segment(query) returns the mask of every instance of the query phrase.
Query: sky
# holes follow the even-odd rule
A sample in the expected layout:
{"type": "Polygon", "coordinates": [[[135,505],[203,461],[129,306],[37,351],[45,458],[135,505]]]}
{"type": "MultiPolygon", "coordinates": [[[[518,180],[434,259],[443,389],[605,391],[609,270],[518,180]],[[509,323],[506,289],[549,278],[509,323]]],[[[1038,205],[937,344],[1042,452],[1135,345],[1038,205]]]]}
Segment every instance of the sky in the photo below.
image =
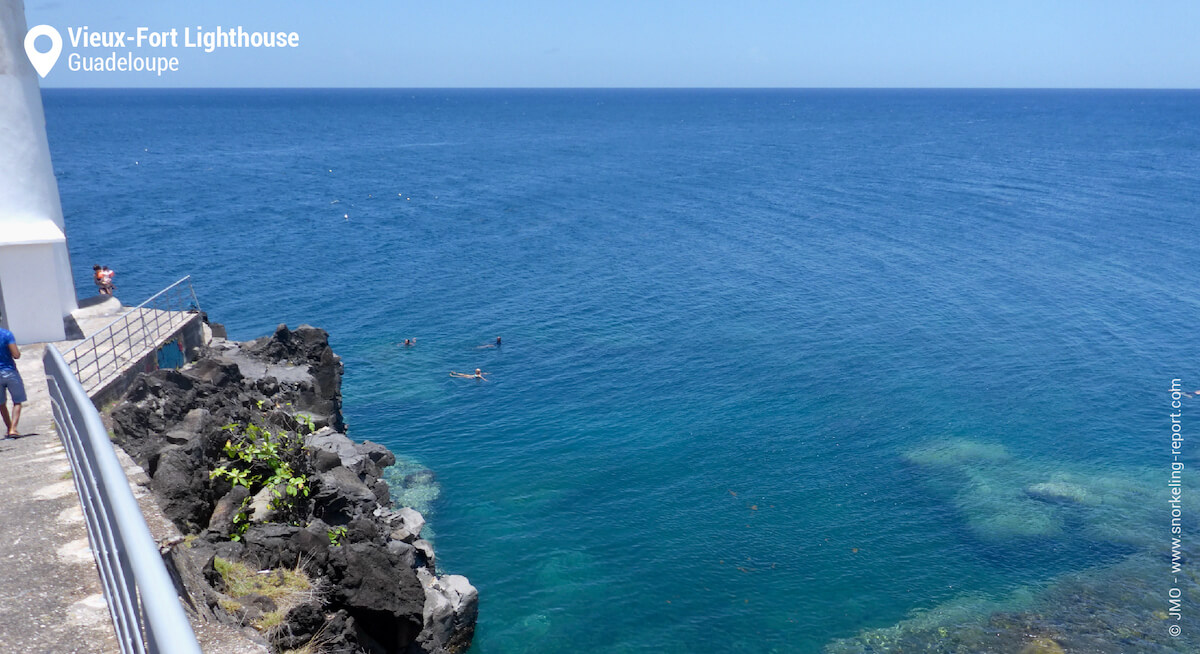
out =
{"type": "Polygon", "coordinates": [[[706,0],[430,0],[285,0],[86,0],[26,0],[27,25],[49,24],[61,32],[65,45],[57,65],[42,83],[43,87],[834,87],[1200,88],[1200,3],[1195,0],[1007,0],[746,0],[741,2],[706,0]],[[225,50],[116,48],[117,55],[177,56],[180,70],[162,75],[125,72],[73,72],[65,65],[70,54],[108,56],[114,49],[75,49],[69,41],[67,27],[134,32],[138,26],[156,30],[217,27],[294,32],[300,36],[298,48],[225,50]]]}

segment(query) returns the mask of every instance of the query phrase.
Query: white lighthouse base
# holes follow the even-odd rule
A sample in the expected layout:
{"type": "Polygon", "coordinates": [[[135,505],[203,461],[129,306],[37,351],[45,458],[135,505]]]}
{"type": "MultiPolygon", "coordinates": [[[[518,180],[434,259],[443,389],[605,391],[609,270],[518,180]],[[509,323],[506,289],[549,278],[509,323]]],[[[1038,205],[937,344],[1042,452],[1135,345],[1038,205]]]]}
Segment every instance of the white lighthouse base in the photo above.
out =
{"type": "Polygon", "coordinates": [[[6,232],[0,234],[0,325],[11,330],[19,343],[62,341],[66,338],[63,314],[63,306],[74,303],[74,293],[68,298],[62,297],[62,290],[58,274],[60,263],[66,256],[66,239],[61,230],[50,219],[36,222],[14,222],[6,225],[6,232]]]}

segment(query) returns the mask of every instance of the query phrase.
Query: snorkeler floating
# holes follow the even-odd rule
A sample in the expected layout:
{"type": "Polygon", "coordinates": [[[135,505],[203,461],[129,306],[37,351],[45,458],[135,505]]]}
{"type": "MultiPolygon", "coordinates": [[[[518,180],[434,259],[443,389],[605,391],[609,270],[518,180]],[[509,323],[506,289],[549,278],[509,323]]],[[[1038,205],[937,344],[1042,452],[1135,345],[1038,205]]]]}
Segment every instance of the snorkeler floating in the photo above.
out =
{"type": "Polygon", "coordinates": [[[489,343],[478,346],[476,349],[497,348],[501,348],[501,337],[497,336],[494,343],[489,343]]]}
{"type": "Polygon", "coordinates": [[[482,372],[478,367],[473,374],[460,373],[455,371],[449,373],[451,377],[459,378],[472,379],[483,381],[490,381],[485,376],[491,373],[482,372]]]}
{"type": "Polygon", "coordinates": [[[407,338],[401,343],[397,343],[396,346],[410,347],[415,345],[416,339],[414,338],[407,338]]]}

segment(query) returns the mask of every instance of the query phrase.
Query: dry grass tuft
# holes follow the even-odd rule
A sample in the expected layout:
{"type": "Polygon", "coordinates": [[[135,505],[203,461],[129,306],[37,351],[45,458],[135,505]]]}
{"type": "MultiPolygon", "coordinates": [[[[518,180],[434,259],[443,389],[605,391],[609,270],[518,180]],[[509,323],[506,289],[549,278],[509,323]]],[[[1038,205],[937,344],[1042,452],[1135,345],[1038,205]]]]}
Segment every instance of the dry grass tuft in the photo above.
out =
{"type": "MultiPolygon", "coordinates": [[[[226,593],[236,605],[237,610],[243,607],[238,599],[255,595],[271,599],[277,608],[251,621],[251,625],[264,632],[283,624],[286,614],[292,609],[315,598],[316,590],[311,580],[299,565],[293,569],[280,569],[256,571],[239,562],[216,557],[213,565],[225,583],[226,593]]],[[[232,612],[222,602],[222,608],[232,612]]]]}

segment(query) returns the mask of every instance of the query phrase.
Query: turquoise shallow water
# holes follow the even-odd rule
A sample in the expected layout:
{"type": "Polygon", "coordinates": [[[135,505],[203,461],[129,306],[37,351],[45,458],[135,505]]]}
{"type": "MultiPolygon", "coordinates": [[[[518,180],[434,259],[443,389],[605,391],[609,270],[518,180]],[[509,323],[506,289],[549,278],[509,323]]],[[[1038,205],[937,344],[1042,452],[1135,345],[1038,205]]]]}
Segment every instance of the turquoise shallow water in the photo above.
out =
{"type": "MultiPolygon", "coordinates": [[[[46,91],[46,113],[80,293],[89,295],[92,263],[116,268],[121,299],[137,302],[184,274],[193,274],[202,306],[236,338],[257,338],[281,322],[324,326],[346,364],[345,410],[352,437],[381,441],[436,478],[407,492],[430,515],[442,568],[469,576],[483,597],[475,652],[762,652],[877,651],[843,639],[913,620],[956,626],[1036,606],[1075,574],[1110,580],[1071,592],[1107,609],[1105,593],[1154,583],[1164,548],[1165,390],[1176,376],[1195,386],[1200,136],[1194,92],[842,91],[46,91]],[[1036,500],[1029,488],[1053,481],[1078,493],[1074,502],[1036,500]],[[489,370],[488,384],[448,378],[448,370],[489,370]],[[500,334],[502,349],[477,349],[500,334]]],[[[1149,637],[1116,642],[1111,651],[1174,651],[1149,637]]],[[[1133,633],[1155,629],[1144,613],[1122,619],[1133,633]]],[[[1050,619],[1046,631],[1079,629],[1050,619]]]]}

